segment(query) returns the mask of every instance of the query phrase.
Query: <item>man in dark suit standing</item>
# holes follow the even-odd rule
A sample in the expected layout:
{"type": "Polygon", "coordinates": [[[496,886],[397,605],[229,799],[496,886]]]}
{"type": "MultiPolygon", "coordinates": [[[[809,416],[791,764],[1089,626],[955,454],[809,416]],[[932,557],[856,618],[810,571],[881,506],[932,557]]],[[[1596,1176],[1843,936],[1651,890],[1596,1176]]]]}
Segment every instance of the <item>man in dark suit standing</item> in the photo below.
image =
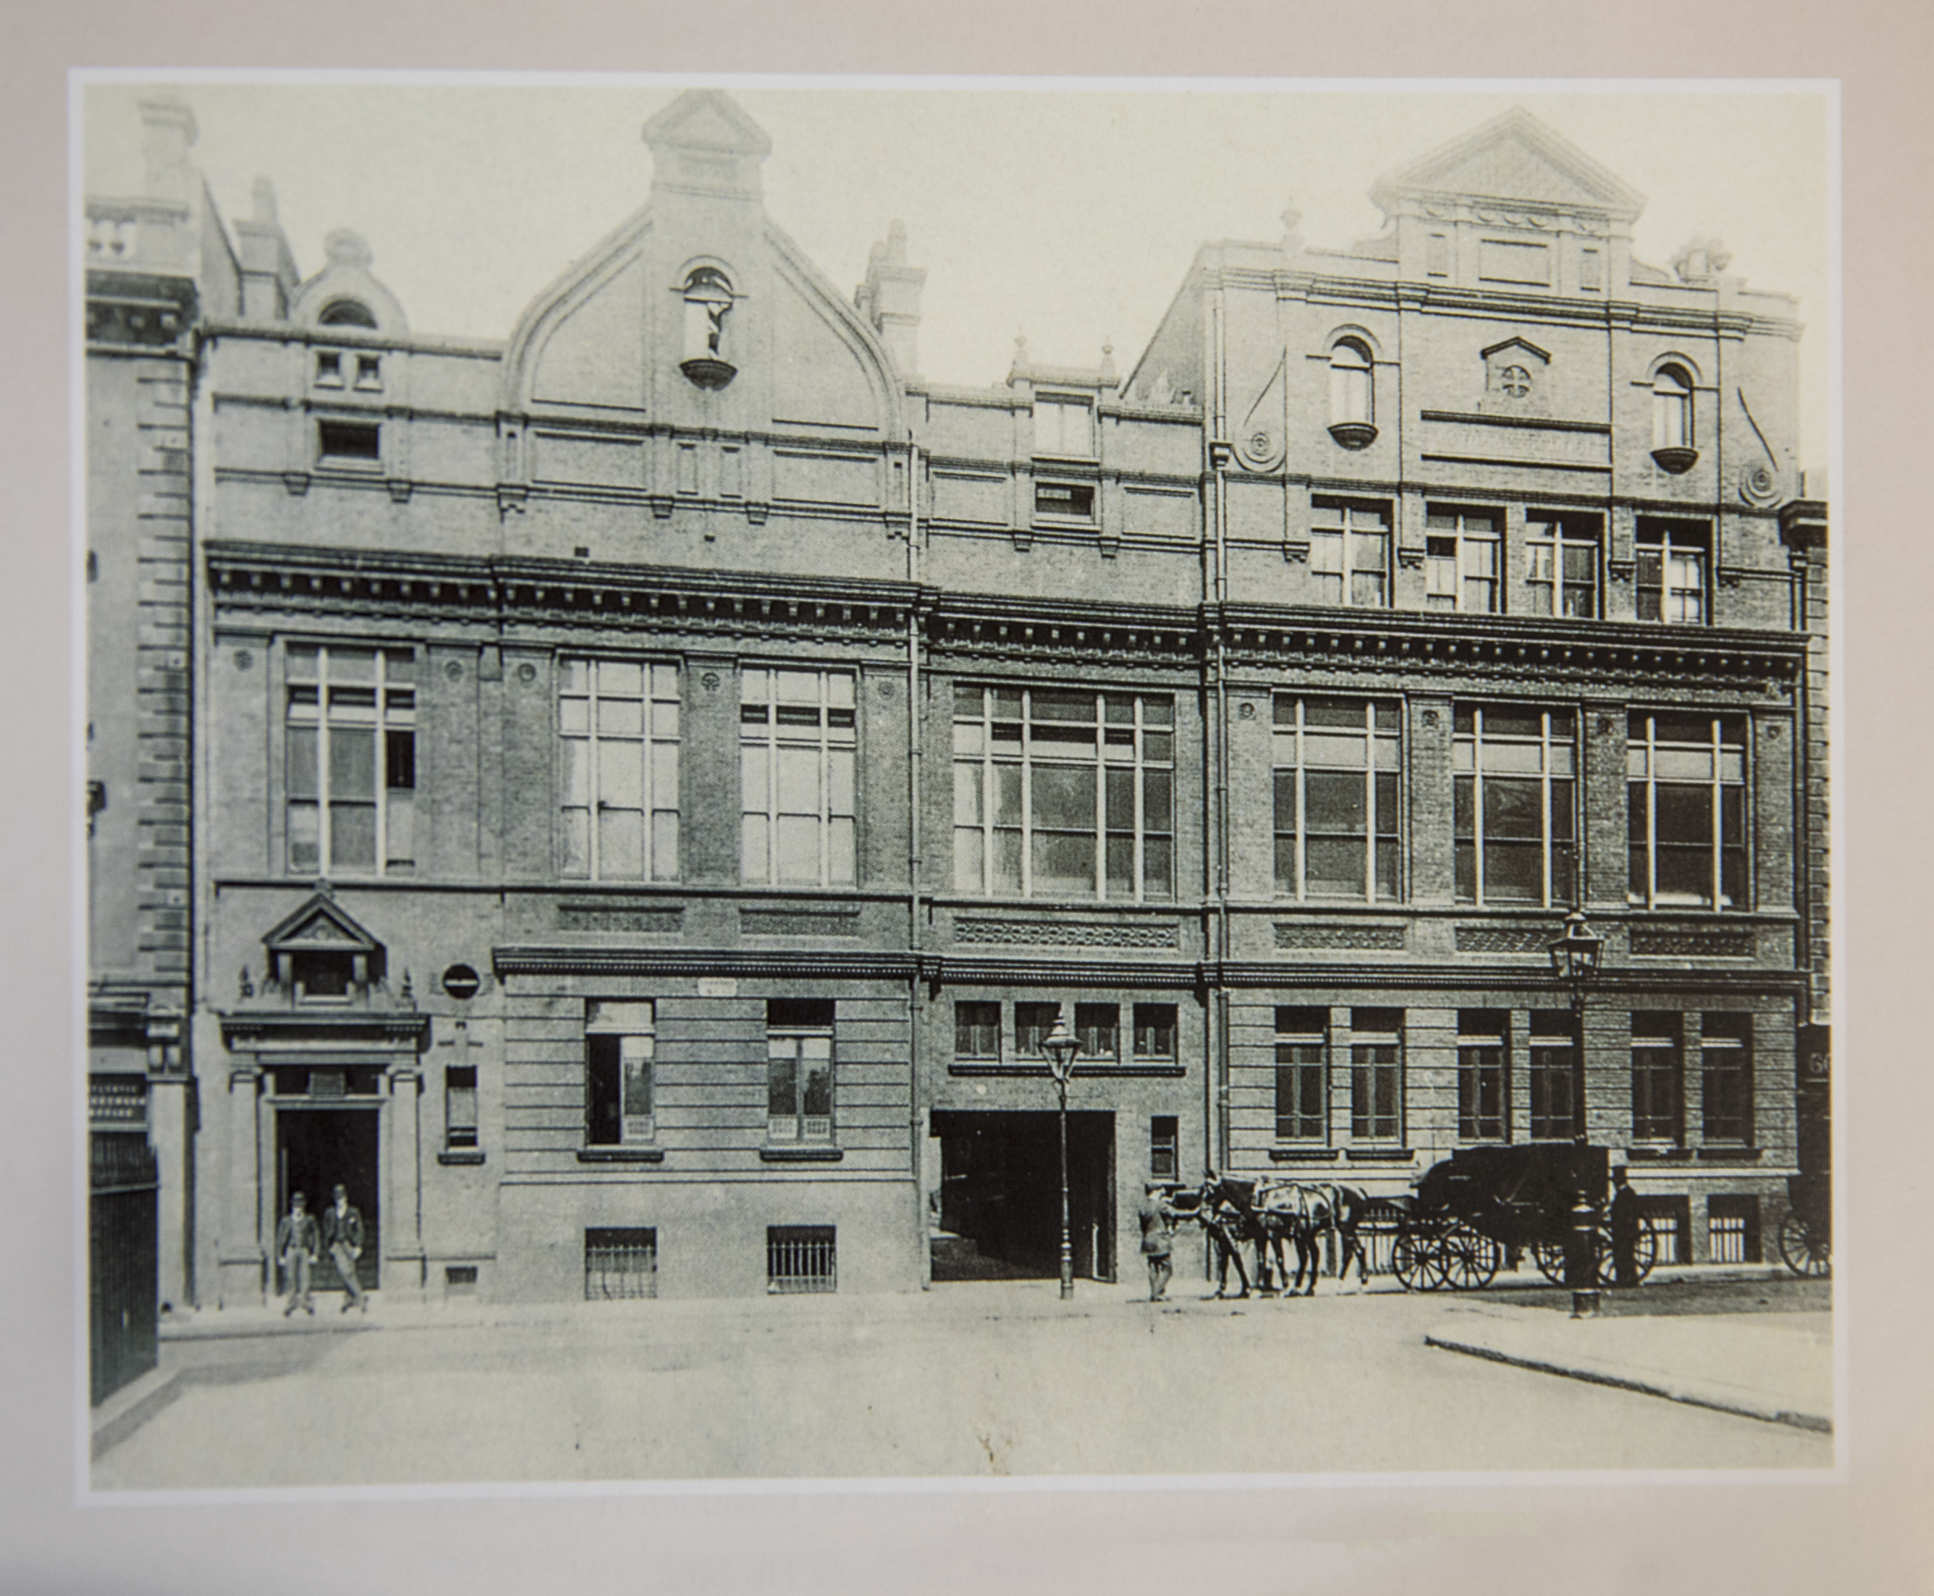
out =
{"type": "Polygon", "coordinates": [[[359,1211],[348,1203],[345,1185],[338,1184],[333,1187],[333,1201],[322,1217],[322,1239],[348,1292],[341,1311],[346,1312],[355,1306],[367,1313],[368,1301],[357,1277],[356,1265],[364,1244],[364,1225],[359,1211]]]}
{"type": "Polygon", "coordinates": [[[1636,1287],[1639,1283],[1636,1253],[1639,1241],[1641,1219],[1637,1194],[1630,1186],[1626,1168],[1621,1165],[1612,1169],[1614,1188],[1609,1210],[1614,1266],[1614,1285],[1621,1289],[1636,1287]]]}
{"type": "Polygon", "coordinates": [[[315,1218],[306,1211],[306,1195],[300,1191],[293,1193],[290,1212],[278,1223],[275,1251],[285,1273],[289,1296],[284,1317],[290,1316],[300,1307],[313,1316],[314,1310],[310,1295],[311,1269],[318,1255],[318,1234],[315,1218]]]}

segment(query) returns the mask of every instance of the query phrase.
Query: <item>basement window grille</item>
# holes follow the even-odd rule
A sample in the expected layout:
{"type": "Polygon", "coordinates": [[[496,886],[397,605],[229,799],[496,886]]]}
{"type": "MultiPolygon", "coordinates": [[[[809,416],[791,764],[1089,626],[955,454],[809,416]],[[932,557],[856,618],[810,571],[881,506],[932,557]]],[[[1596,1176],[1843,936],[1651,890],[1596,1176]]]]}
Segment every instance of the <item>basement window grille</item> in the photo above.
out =
{"type": "Polygon", "coordinates": [[[650,1298],[656,1297],[656,1228],[592,1228],[585,1231],[585,1300],[590,1301],[650,1298]]]}
{"type": "Polygon", "coordinates": [[[836,1289],[836,1226],[783,1226],[767,1228],[768,1293],[773,1294],[833,1293],[836,1289]]]}

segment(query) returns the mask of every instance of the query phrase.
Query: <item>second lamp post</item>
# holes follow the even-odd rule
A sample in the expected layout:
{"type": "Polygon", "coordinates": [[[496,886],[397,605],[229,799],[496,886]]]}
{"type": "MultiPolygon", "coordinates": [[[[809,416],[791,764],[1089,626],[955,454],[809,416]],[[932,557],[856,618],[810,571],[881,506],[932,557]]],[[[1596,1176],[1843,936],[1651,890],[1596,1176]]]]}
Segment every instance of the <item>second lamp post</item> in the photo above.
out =
{"type": "Polygon", "coordinates": [[[1073,1296],[1073,1264],[1069,1195],[1067,1120],[1067,1091],[1075,1058],[1080,1050],[1079,1040],[1067,1027],[1064,1017],[1058,1013],[1055,1022],[1042,1044],[1058,1094],[1060,1161],[1060,1210],[1059,1295],[1065,1301],[1073,1296]]]}

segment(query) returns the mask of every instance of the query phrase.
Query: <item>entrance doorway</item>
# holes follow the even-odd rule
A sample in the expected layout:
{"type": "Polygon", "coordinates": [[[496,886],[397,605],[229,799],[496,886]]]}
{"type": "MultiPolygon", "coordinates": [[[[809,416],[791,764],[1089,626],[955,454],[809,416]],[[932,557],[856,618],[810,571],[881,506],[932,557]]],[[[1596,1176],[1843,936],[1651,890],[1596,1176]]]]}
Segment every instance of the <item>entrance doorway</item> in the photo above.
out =
{"type": "MultiPolygon", "coordinates": [[[[360,1211],[364,1225],[364,1247],[357,1265],[358,1282],[366,1291],[377,1288],[381,1260],[378,1166],[380,1112],[374,1106],[323,1109],[281,1108],[276,1115],[276,1222],[288,1212],[292,1193],[303,1191],[310,1211],[320,1217],[336,1184],[345,1185],[349,1203],[360,1211]]],[[[337,1271],[325,1252],[311,1276],[316,1290],[343,1290],[337,1271]]]]}
{"type": "MultiPolygon", "coordinates": [[[[940,1233],[933,1243],[933,1279],[1052,1278],[1059,1273],[1060,1213],[1060,1155],[1055,1111],[934,1110],[931,1129],[941,1143],[940,1233]]],[[[1069,1210],[1075,1275],[1109,1282],[1115,1278],[1114,1113],[1079,1111],[1068,1114],[1069,1210]]]]}

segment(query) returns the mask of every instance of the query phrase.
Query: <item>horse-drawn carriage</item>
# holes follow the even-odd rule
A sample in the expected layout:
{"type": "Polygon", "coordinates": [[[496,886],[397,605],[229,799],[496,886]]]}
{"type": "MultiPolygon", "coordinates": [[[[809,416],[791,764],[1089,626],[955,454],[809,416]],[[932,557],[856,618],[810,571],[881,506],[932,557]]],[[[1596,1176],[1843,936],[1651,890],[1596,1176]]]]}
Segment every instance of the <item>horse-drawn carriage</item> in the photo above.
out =
{"type": "Polygon", "coordinates": [[[1823,1277],[1831,1271],[1831,1216],[1830,1181],[1824,1173],[1809,1172],[1788,1177],[1789,1208],[1779,1227],[1778,1241],[1781,1257],[1791,1271],[1804,1277],[1823,1277]]]}
{"type": "MultiPolygon", "coordinates": [[[[1545,1277],[1556,1285],[1565,1283],[1566,1247],[1574,1223],[1573,1210],[1580,1193],[1593,1210],[1594,1269],[1598,1285],[1613,1285],[1615,1261],[1608,1200],[1609,1157],[1605,1148],[1567,1144],[1535,1144],[1461,1149],[1429,1170],[1417,1181],[1414,1196],[1373,1201],[1368,1218],[1371,1225],[1395,1231],[1390,1251],[1390,1270],[1407,1290],[1480,1289],[1528,1251],[1545,1277]]],[[[1657,1241],[1648,1222],[1640,1217],[1634,1252],[1637,1275],[1642,1281],[1657,1260],[1657,1241]]]]}

